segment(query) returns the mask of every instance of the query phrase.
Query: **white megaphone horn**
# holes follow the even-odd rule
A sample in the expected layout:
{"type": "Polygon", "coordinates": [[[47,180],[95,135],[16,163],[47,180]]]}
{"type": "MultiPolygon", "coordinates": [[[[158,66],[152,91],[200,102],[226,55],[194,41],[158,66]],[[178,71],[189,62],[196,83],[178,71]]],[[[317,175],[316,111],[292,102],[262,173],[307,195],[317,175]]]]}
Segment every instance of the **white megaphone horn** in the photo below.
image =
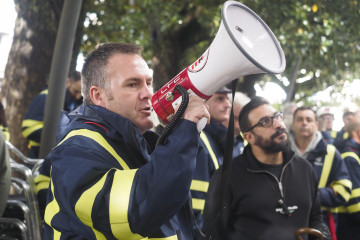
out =
{"type": "Polygon", "coordinates": [[[285,56],[281,47],[275,36],[265,22],[253,11],[241,3],[234,1],[228,1],[223,4],[221,13],[222,17],[221,25],[215,38],[210,46],[200,58],[182,71],[154,94],[151,100],[153,108],[156,113],[163,122],[168,123],[172,117],[174,112],[174,105],[181,96],[179,93],[173,93],[176,85],[180,85],[186,89],[189,93],[193,93],[206,100],[220,88],[233,80],[246,75],[262,73],[280,73],[284,71],[286,64],[285,56]]]}

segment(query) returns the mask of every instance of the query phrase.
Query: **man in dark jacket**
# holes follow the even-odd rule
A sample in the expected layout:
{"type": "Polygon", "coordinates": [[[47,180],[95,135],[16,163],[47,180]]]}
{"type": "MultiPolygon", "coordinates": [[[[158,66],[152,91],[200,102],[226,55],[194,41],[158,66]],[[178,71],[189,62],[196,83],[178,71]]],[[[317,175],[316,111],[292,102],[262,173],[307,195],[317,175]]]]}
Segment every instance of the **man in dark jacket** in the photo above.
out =
{"type": "Polygon", "coordinates": [[[354,113],[354,117],[352,121],[349,125],[347,129],[349,133],[349,137],[345,140],[344,145],[342,151],[342,156],[347,167],[353,184],[350,199],[345,205],[339,208],[339,217],[338,232],[338,239],[341,240],[355,239],[360,240],[360,110],[354,113]]]}
{"type": "Polygon", "coordinates": [[[45,161],[51,159],[51,179],[45,214],[45,239],[142,239],[146,238],[165,239],[192,239],[193,224],[190,214],[191,209],[184,206],[190,194],[190,185],[195,168],[199,144],[199,135],[196,124],[202,117],[211,118],[202,99],[196,96],[191,96],[183,117],[164,143],[154,148],[155,137],[153,132],[147,131],[153,127],[151,114],[152,76],[148,67],[140,52],[141,48],[135,45],[122,43],[109,43],[101,45],[87,56],[82,72],[82,92],[85,103],[61,121],[59,133],[63,135],[61,142],[54,148],[45,161]]]}
{"type": "Polygon", "coordinates": [[[243,154],[232,160],[230,180],[227,196],[228,208],[223,214],[215,235],[215,239],[237,239],[248,240],[252,239],[283,240],[294,239],[294,234],[297,229],[307,227],[315,228],[328,233],[328,229],[322,222],[320,203],[317,193],[317,183],[315,174],[310,164],[305,160],[295,155],[290,149],[288,135],[283,119],[282,113],[278,112],[264,99],[260,97],[255,97],[242,109],[239,119],[241,128],[245,138],[248,142],[243,154]]]}
{"type": "Polygon", "coordinates": [[[315,111],[310,107],[304,106],[296,109],[294,113],[292,127],[293,133],[290,137],[292,150],[298,155],[308,160],[313,167],[317,176],[320,202],[323,209],[324,220],[328,223],[333,236],[335,236],[336,209],[335,208],[346,204],[350,197],[352,185],[348,171],[348,170],[340,154],[333,145],[329,144],[324,140],[320,131],[318,131],[318,124],[315,111]]]}
{"type": "MultiPolygon", "coordinates": [[[[22,133],[24,137],[28,139],[29,142],[30,152],[29,156],[33,158],[38,158],[39,152],[39,148],[41,139],[41,135],[43,127],[43,121],[45,114],[45,109],[46,99],[48,92],[47,88],[40,92],[31,102],[28,108],[22,123],[22,133]]],[[[82,103],[80,73],[75,71],[68,75],[68,77],[66,80],[66,90],[63,110],[69,112],[73,110],[77,107],[82,103]]]]}

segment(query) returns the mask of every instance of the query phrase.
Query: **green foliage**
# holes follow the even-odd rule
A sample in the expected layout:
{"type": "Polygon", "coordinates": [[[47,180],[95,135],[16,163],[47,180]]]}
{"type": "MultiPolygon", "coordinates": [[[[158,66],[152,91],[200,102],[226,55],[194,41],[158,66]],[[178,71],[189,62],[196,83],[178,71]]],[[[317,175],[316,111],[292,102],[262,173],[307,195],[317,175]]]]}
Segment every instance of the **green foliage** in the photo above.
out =
{"type": "MultiPolygon", "coordinates": [[[[295,89],[299,100],[304,101],[315,92],[325,89],[330,86],[335,85],[337,90],[341,90],[345,81],[351,81],[355,78],[359,78],[360,51],[360,4],[358,0],[341,1],[335,0],[316,1],[310,0],[246,0],[242,2],[254,11],[266,22],[277,37],[283,48],[287,61],[287,69],[282,75],[289,80],[297,59],[302,59],[299,71],[296,76],[297,81],[295,89]]],[[[190,64],[206,50],[217,32],[221,19],[220,9],[224,1],[204,0],[145,0],[141,1],[135,0],[91,0],[84,2],[88,12],[87,16],[84,40],[82,51],[86,54],[98,43],[110,41],[119,41],[132,42],[144,46],[144,56],[151,65],[153,56],[162,56],[163,61],[167,52],[172,59],[176,56],[179,63],[176,67],[177,71],[190,64]],[[196,31],[189,33],[184,30],[187,24],[193,24],[196,31]],[[201,36],[203,33],[197,25],[208,32],[206,37],[201,36]],[[182,38],[184,41],[175,41],[182,38]]],[[[287,91],[289,86],[281,77],[277,82],[287,91]]],[[[164,66],[169,69],[175,63],[169,60],[169,65],[165,61],[164,66]]],[[[264,76],[261,80],[274,81],[274,77],[264,76]]],[[[167,72],[172,74],[175,70],[167,72]]]]}

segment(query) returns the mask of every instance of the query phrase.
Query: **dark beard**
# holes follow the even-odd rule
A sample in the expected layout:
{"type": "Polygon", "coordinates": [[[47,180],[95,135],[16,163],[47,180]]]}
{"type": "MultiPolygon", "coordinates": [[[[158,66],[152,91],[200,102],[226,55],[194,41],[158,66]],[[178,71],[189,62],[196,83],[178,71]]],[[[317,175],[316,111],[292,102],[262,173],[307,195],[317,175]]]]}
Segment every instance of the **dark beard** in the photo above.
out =
{"type": "Polygon", "coordinates": [[[262,136],[257,135],[254,133],[253,133],[255,137],[255,145],[259,146],[264,152],[268,154],[271,153],[276,153],[289,150],[290,148],[290,141],[288,137],[287,138],[285,141],[279,143],[274,141],[275,137],[279,136],[280,134],[285,133],[288,135],[285,128],[281,128],[283,129],[279,129],[271,136],[270,140],[264,140],[262,136]]]}

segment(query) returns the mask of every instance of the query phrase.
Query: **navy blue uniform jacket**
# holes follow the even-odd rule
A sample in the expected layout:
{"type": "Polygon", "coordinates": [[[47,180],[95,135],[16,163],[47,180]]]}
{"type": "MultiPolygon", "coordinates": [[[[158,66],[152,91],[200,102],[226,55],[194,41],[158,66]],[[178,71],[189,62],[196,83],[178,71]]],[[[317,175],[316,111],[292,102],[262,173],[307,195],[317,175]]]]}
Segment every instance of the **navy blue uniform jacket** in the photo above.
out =
{"type": "Polygon", "coordinates": [[[164,145],[159,145],[151,152],[149,144],[131,121],[101,107],[83,104],[75,111],[68,115],[70,121],[60,128],[59,133],[63,136],[62,140],[47,157],[51,162],[51,179],[45,214],[45,239],[142,239],[146,237],[160,239],[192,239],[192,221],[184,206],[189,196],[189,191],[193,173],[195,168],[199,144],[199,136],[195,123],[187,120],[181,120],[177,126],[170,135],[164,145]]]}

